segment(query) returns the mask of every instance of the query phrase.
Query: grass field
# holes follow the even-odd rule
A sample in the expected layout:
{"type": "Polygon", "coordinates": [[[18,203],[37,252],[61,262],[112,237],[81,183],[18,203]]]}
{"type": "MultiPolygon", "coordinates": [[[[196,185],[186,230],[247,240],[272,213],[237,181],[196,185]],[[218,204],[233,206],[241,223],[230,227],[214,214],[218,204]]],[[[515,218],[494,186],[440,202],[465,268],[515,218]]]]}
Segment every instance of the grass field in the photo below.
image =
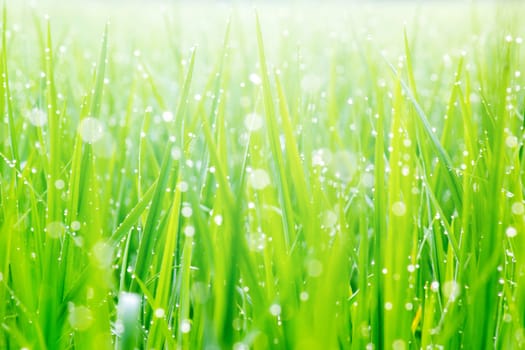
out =
{"type": "Polygon", "coordinates": [[[523,4],[400,3],[336,4],[265,4],[256,8],[210,3],[168,5],[114,2],[30,5],[8,1],[2,19],[0,69],[0,349],[443,349],[520,349],[525,347],[525,227],[524,170],[525,80],[523,4]]]}

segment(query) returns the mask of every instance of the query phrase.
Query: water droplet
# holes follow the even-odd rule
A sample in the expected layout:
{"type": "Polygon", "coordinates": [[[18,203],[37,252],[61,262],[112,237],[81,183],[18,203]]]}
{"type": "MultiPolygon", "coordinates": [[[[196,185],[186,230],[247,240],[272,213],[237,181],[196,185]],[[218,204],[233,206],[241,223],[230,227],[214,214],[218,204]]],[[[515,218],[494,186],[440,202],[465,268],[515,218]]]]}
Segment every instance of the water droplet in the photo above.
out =
{"type": "Polygon", "coordinates": [[[439,287],[440,285],[438,281],[433,281],[430,286],[432,292],[437,293],[439,291],[439,287]]]}
{"type": "Polygon", "coordinates": [[[61,222],[51,222],[46,225],[46,229],[45,230],[48,235],[52,238],[60,238],[65,234],[66,230],[65,225],[61,222]]]}
{"type": "Polygon", "coordinates": [[[155,317],[158,318],[163,318],[165,315],[165,310],[162,308],[157,308],[154,313],[155,317]]]}
{"type": "Polygon", "coordinates": [[[78,221],[73,221],[70,226],[73,231],[78,231],[81,227],[81,223],[78,221]]]}
{"type": "Polygon", "coordinates": [[[178,189],[182,192],[187,192],[189,189],[189,185],[188,183],[184,181],[180,181],[177,185],[178,189]]]}
{"type": "Polygon", "coordinates": [[[234,350],[249,350],[249,346],[247,344],[240,342],[238,342],[234,344],[233,349],[234,350]]]}
{"type": "Polygon", "coordinates": [[[61,179],[59,179],[55,181],[55,185],[54,183],[56,189],[61,190],[65,187],[65,182],[61,179]]]}
{"type": "Polygon", "coordinates": [[[405,309],[408,311],[414,310],[413,309],[413,304],[411,302],[407,302],[405,305],[405,309]]]}
{"type": "Polygon", "coordinates": [[[247,114],[244,120],[244,125],[248,131],[254,132],[260,129],[263,125],[263,117],[260,115],[256,113],[250,113],[248,114],[247,114]]]}
{"type": "Polygon", "coordinates": [[[172,112],[170,111],[166,111],[162,113],[162,119],[166,122],[172,122],[174,120],[174,116],[172,112]]]}
{"type": "Polygon", "coordinates": [[[184,206],[183,208],[182,206],[181,212],[182,216],[188,218],[192,216],[193,211],[191,207],[189,206],[184,206]]]}
{"type": "Polygon", "coordinates": [[[385,310],[389,311],[392,310],[393,306],[394,305],[390,302],[385,302],[384,306],[385,310]]]}
{"type": "Polygon", "coordinates": [[[392,349],[395,350],[405,350],[406,348],[406,343],[405,341],[401,339],[396,339],[398,340],[394,340],[392,344],[392,349]]]}
{"type": "Polygon", "coordinates": [[[516,236],[518,232],[517,233],[517,229],[512,226],[510,226],[506,229],[505,233],[507,237],[512,238],[516,236]]]}
{"type": "Polygon", "coordinates": [[[183,231],[185,236],[188,237],[193,237],[195,233],[195,229],[194,226],[188,225],[186,226],[185,226],[183,231]]]}
{"type": "Polygon", "coordinates": [[[191,330],[191,324],[190,320],[184,319],[186,320],[182,320],[180,326],[180,331],[183,333],[189,333],[191,330]]]}
{"type": "Polygon", "coordinates": [[[279,316],[280,315],[282,310],[280,305],[276,303],[275,303],[271,305],[269,310],[271,315],[275,316],[279,316]]]}
{"type": "Polygon", "coordinates": [[[307,301],[309,299],[309,295],[308,292],[304,291],[300,293],[300,300],[303,301],[307,301]]]}
{"type": "Polygon", "coordinates": [[[505,141],[507,147],[512,148],[516,148],[518,145],[518,139],[517,137],[513,135],[508,135],[505,141]]]}
{"type": "Polygon", "coordinates": [[[182,153],[180,149],[181,148],[175,147],[174,146],[171,150],[171,157],[175,160],[179,160],[181,157],[182,153]]]}
{"type": "Polygon", "coordinates": [[[261,190],[265,188],[269,185],[270,185],[270,179],[268,173],[263,169],[255,169],[250,173],[249,178],[249,183],[251,187],[255,190],[261,190]]]}
{"type": "Polygon", "coordinates": [[[255,73],[251,73],[249,76],[249,80],[255,85],[260,85],[262,82],[262,80],[260,76],[255,73]]]}
{"type": "Polygon", "coordinates": [[[79,127],[79,131],[80,135],[84,142],[90,143],[94,143],[102,138],[104,131],[104,127],[103,123],[99,120],[93,117],[85,117],[80,123],[79,127]]]}
{"type": "Polygon", "coordinates": [[[26,116],[27,120],[33,125],[37,127],[41,127],[47,124],[47,113],[42,110],[38,108],[33,108],[26,116]]]}
{"type": "Polygon", "coordinates": [[[216,215],[214,218],[214,223],[218,226],[222,225],[223,221],[223,219],[222,215],[216,215]]]}
{"type": "Polygon", "coordinates": [[[522,202],[516,202],[512,204],[511,209],[512,213],[515,215],[523,215],[525,212],[525,207],[522,202]]]}
{"type": "Polygon", "coordinates": [[[406,213],[406,207],[404,203],[405,202],[399,201],[392,203],[392,213],[396,216],[404,216],[406,213]]]}

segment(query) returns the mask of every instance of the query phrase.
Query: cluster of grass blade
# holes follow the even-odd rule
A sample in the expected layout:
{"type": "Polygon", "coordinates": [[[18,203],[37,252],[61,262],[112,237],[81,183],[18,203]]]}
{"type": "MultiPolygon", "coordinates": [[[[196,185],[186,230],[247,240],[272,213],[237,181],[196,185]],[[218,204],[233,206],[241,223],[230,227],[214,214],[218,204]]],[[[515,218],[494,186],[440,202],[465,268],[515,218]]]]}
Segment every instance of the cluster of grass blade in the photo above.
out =
{"type": "MultiPolygon", "coordinates": [[[[68,32],[65,19],[24,21],[12,26],[10,12],[3,10],[0,67],[0,298],[0,349],[107,349],[295,348],[300,349],[525,348],[525,224],[523,135],[525,122],[524,79],[520,71],[523,27],[509,12],[497,11],[496,21],[482,28],[478,24],[492,8],[448,5],[470,20],[452,37],[432,36],[428,28],[396,26],[399,39],[387,51],[372,30],[342,15],[331,25],[301,32],[316,15],[267,19],[265,6],[246,22],[243,8],[213,22],[214,43],[186,49],[182,42],[194,34],[184,30],[181,13],[148,24],[167,33],[154,39],[129,34],[134,22],[107,23],[97,52],[83,40],[95,34],[68,32]],[[294,36],[308,41],[294,47],[294,36]]],[[[421,8],[421,16],[440,12],[430,5],[421,8]]]]}

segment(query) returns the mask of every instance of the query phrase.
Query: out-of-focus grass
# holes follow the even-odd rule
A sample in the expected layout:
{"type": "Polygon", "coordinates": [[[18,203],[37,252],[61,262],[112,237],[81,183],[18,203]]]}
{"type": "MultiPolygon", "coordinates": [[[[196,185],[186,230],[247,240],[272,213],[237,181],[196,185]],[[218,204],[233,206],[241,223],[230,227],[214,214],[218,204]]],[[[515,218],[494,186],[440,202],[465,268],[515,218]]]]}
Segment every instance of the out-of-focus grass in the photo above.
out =
{"type": "Polygon", "coordinates": [[[105,348],[364,349],[519,348],[525,346],[523,154],[524,96],[522,52],[524,29],[517,16],[520,5],[385,5],[264,5],[257,9],[205,4],[172,6],[87,4],[33,7],[9,4],[2,21],[0,111],[0,301],[0,348],[17,349],[105,348]]]}

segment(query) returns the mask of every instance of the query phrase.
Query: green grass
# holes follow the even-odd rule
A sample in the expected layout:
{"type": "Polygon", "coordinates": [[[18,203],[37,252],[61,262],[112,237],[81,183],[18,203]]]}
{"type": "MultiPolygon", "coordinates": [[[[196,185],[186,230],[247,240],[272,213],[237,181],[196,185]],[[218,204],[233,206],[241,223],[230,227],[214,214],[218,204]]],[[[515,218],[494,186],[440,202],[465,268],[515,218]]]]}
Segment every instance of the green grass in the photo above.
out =
{"type": "Polygon", "coordinates": [[[391,4],[261,5],[257,11],[245,6],[200,5],[118,4],[29,5],[9,3],[3,12],[0,64],[0,343],[2,349],[440,349],[519,349],[525,347],[525,221],[524,182],[525,68],[522,57],[525,28],[518,14],[525,9],[520,4],[391,4]]]}

